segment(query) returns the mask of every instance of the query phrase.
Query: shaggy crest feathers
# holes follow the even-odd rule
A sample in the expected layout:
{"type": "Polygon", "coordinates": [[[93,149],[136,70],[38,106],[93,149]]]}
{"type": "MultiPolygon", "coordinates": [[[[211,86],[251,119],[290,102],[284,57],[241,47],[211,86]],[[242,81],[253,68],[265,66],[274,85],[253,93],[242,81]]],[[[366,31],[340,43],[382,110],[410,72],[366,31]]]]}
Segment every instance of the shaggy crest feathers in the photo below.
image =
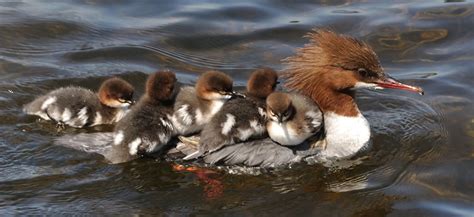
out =
{"type": "Polygon", "coordinates": [[[368,44],[351,37],[339,34],[326,30],[315,30],[306,36],[310,39],[310,43],[306,44],[303,48],[298,49],[295,55],[284,60],[287,67],[282,76],[287,79],[285,85],[288,89],[296,91],[311,97],[314,101],[318,102],[323,110],[330,110],[342,115],[350,116],[354,116],[358,114],[358,110],[353,99],[353,94],[350,88],[353,88],[357,82],[363,79],[357,71],[361,69],[368,71],[370,75],[365,77],[375,76],[377,77],[385,75],[377,56],[368,44]]]}
{"type": "Polygon", "coordinates": [[[302,90],[309,90],[314,83],[306,81],[309,79],[314,80],[319,74],[339,68],[345,70],[357,70],[362,68],[378,74],[384,73],[377,56],[371,47],[367,44],[357,39],[347,36],[335,33],[328,30],[315,30],[306,36],[310,39],[310,43],[306,44],[303,48],[298,49],[296,55],[285,59],[284,61],[288,66],[282,76],[288,79],[285,86],[291,89],[302,90]]]}

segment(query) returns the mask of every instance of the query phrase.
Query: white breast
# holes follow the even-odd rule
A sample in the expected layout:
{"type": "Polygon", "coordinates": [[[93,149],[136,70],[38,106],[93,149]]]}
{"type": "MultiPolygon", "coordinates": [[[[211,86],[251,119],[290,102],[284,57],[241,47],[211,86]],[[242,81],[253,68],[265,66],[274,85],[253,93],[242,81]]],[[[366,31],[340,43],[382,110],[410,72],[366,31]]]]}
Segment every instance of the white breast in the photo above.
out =
{"type": "Polygon", "coordinates": [[[344,158],[352,156],[367,145],[370,139],[370,127],[368,122],[363,115],[359,113],[359,115],[354,117],[341,116],[332,112],[328,112],[324,114],[325,121],[326,137],[327,144],[326,149],[322,151],[320,156],[327,159],[344,158]]]}
{"type": "Polygon", "coordinates": [[[291,127],[286,123],[279,124],[279,123],[273,121],[269,121],[267,124],[267,130],[270,138],[274,141],[282,145],[284,145],[288,146],[301,144],[302,142],[310,136],[306,133],[299,133],[291,127]]]}

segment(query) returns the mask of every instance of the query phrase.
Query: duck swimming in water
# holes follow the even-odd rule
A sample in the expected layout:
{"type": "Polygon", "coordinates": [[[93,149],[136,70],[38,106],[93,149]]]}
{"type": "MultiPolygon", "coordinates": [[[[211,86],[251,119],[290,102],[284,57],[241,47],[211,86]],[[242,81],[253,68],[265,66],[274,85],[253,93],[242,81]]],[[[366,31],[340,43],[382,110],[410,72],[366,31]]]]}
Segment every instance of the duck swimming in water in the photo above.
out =
{"type": "Polygon", "coordinates": [[[176,95],[177,80],[174,73],[169,71],[159,71],[147,77],[145,93],[127,115],[115,126],[113,138],[113,145],[117,154],[115,158],[126,161],[136,158],[140,155],[151,154],[164,148],[175,134],[175,130],[171,121],[171,117],[173,113],[173,106],[176,95]]]}
{"type": "Polygon", "coordinates": [[[35,99],[35,100],[24,106],[24,112],[30,115],[36,115],[46,120],[52,120],[58,123],[58,127],[65,125],[77,128],[106,124],[112,124],[118,122],[124,116],[130,105],[133,105],[133,98],[134,90],[133,86],[121,78],[114,77],[104,81],[97,94],[86,88],[70,86],[57,89],[35,99]]]}
{"type": "MultiPolygon", "coordinates": [[[[282,76],[286,79],[285,87],[292,91],[298,92],[309,97],[319,105],[323,113],[320,121],[324,124],[319,132],[311,139],[299,145],[290,147],[281,146],[269,138],[244,142],[224,147],[217,151],[207,154],[202,158],[205,163],[215,164],[269,167],[275,167],[305,160],[307,158],[316,158],[322,161],[336,159],[349,158],[367,146],[370,139],[370,125],[366,119],[361,113],[355,101],[355,92],[359,89],[370,89],[379,90],[387,88],[406,90],[424,94],[421,88],[404,84],[390,77],[383,69],[376,54],[369,45],[352,37],[335,33],[327,30],[316,30],[308,34],[311,42],[297,51],[296,55],[284,60],[287,66],[282,76]]],[[[182,143],[177,145],[177,150],[184,153],[192,151],[191,144],[182,143]]]]}

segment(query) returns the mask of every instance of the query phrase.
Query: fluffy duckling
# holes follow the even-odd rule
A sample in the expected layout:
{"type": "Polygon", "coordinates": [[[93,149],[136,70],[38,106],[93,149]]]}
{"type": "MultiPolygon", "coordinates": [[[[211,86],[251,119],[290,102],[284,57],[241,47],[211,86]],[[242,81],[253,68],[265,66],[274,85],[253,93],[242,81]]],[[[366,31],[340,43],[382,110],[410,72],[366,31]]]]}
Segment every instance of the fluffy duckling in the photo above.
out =
{"type": "Polygon", "coordinates": [[[171,121],[171,117],[173,113],[173,106],[176,95],[176,78],[174,72],[164,71],[159,71],[149,76],[146,83],[146,93],[123,119],[115,127],[113,138],[113,145],[115,149],[120,149],[121,157],[115,156],[115,158],[125,161],[135,158],[139,155],[160,151],[167,144],[174,134],[175,130],[171,121]]]}
{"type": "Polygon", "coordinates": [[[187,135],[201,131],[204,125],[208,123],[215,113],[216,114],[227,101],[235,95],[233,91],[233,82],[232,78],[222,72],[214,71],[208,71],[201,75],[197,81],[195,87],[188,86],[181,89],[176,99],[172,121],[179,135],[187,135]]]}
{"type": "Polygon", "coordinates": [[[269,68],[257,69],[252,73],[247,83],[245,98],[237,98],[230,100],[222,107],[220,111],[213,116],[209,123],[205,125],[200,135],[199,150],[183,158],[186,160],[198,157],[208,152],[212,152],[218,150],[227,145],[231,145],[237,142],[242,142],[254,138],[259,138],[265,136],[266,132],[265,125],[266,120],[265,107],[265,100],[267,96],[273,92],[277,84],[278,76],[276,72],[269,68]]]}
{"type": "Polygon", "coordinates": [[[37,98],[24,106],[24,112],[30,115],[36,115],[46,120],[52,120],[58,123],[58,127],[64,125],[79,128],[104,124],[112,124],[119,121],[125,114],[128,110],[129,106],[133,104],[133,99],[134,89],[131,84],[120,78],[115,77],[106,80],[102,84],[97,94],[92,91],[81,87],[66,87],[57,89],[37,98]]]}
{"type": "Polygon", "coordinates": [[[266,125],[269,136],[272,140],[282,145],[289,146],[293,146],[298,145],[305,141],[305,140],[318,132],[323,127],[323,115],[317,104],[308,97],[300,94],[290,93],[274,92],[267,97],[266,104],[266,110],[269,120],[266,125]]]}

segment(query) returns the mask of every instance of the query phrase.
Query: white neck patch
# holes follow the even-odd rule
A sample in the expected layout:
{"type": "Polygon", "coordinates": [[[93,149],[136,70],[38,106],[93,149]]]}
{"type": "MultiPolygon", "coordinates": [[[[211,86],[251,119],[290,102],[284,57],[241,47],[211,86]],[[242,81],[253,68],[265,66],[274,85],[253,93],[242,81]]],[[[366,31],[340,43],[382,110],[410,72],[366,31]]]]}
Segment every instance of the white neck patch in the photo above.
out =
{"type": "Polygon", "coordinates": [[[360,112],[356,117],[351,117],[339,115],[333,112],[326,112],[324,115],[325,128],[326,132],[326,138],[327,144],[326,149],[321,152],[320,156],[326,159],[344,158],[351,157],[366,146],[370,139],[370,126],[368,122],[360,112]]]}

